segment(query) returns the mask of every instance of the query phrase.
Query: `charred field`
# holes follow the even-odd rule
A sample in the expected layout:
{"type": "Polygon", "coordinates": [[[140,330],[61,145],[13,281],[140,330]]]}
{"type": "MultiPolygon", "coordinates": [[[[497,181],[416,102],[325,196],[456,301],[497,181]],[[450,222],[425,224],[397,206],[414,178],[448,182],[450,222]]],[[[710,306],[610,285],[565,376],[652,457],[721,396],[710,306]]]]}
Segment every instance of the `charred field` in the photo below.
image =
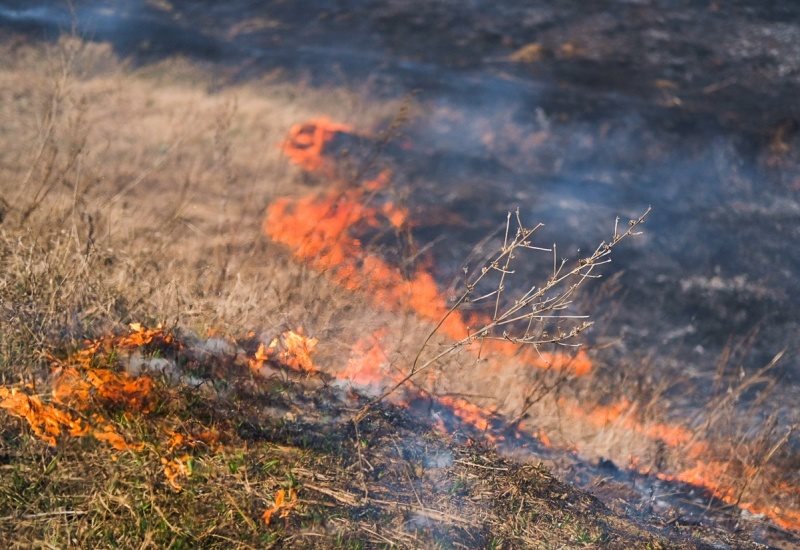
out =
{"type": "Polygon", "coordinates": [[[752,2],[604,3],[506,2],[179,2],[133,0],[124,2],[0,2],[0,538],[6,547],[273,547],[312,548],[795,547],[800,541],[800,370],[797,309],[800,221],[800,10],[752,2]]]}

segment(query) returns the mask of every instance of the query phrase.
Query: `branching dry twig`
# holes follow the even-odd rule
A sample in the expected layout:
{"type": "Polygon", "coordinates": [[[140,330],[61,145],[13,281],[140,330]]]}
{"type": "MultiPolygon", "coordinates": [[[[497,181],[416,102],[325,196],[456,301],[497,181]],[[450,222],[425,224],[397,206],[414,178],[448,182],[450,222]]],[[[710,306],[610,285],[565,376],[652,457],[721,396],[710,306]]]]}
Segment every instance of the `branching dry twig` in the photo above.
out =
{"type": "Polygon", "coordinates": [[[652,208],[648,209],[637,218],[631,219],[625,232],[619,232],[617,218],[610,242],[602,241],[588,257],[578,259],[571,268],[567,268],[567,260],[556,260],[556,247],[545,248],[532,245],[532,237],[544,224],[539,224],[529,229],[523,224],[518,211],[508,213],[502,247],[465,284],[464,291],[426,337],[415,356],[408,374],[380,395],[366,404],[355,416],[356,422],[364,417],[372,407],[393,393],[419,373],[427,369],[446,356],[475,342],[496,340],[531,346],[538,351],[539,346],[546,344],[567,345],[591,325],[586,315],[567,315],[561,313],[571,305],[574,294],[587,280],[600,277],[595,271],[600,266],[609,262],[612,249],[625,238],[641,234],[635,230],[645,221],[652,208]],[[428,345],[450,316],[468,303],[480,303],[493,298],[492,314],[483,325],[421,364],[421,358],[428,345]],[[526,250],[551,252],[553,256],[553,272],[543,285],[534,284],[518,296],[509,298],[506,293],[507,280],[516,273],[512,264],[520,252],[526,250]],[[494,290],[478,296],[474,296],[493,274],[497,274],[498,280],[494,290]],[[556,323],[556,332],[552,334],[546,330],[550,323],[556,323]],[[562,322],[571,323],[565,331],[562,322]]]}

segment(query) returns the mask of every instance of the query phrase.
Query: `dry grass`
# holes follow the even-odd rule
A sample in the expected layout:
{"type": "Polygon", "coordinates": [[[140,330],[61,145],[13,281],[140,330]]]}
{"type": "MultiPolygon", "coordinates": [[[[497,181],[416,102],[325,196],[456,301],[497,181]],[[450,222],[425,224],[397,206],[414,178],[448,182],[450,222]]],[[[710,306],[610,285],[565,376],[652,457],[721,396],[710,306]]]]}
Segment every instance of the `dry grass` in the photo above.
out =
{"type": "MultiPolygon", "coordinates": [[[[2,131],[4,147],[0,155],[0,195],[4,200],[5,272],[21,280],[61,271],[73,284],[55,279],[35,282],[41,295],[29,298],[52,302],[45,314],[37,303],[38,315],[52,315],[52,331],[70,316],[71,337],[83,337],[75,322],[84,322],[92,309],[98,323],[158,319],[198,328],[239,329],[297,323],[317,332],[334,326],[329,317],[342,303],[337,291],[317,276],[291,264],[258,236],[264,206],[275,193],[291,193],[308,186],[303,177],[282,158],[278,147],[290,124],[317,113],[321,107],[369,126],[384,118],[397,105],[357,108],[357,98],[335,91],[298,97],[296,90],[276,85],[256,92],[257,86],[210,94],[203,90],[208,77],[179,60],[135,72],[126,70],[104,47],[67,40],[47,52],[21,45],[7,45],[2,73],[2,131]],[[114,296],[114,312],[109,303],[89,304],[73,293],[83,293],[85,299],[109,293],[114,296]],[[96,284],[88,286],[87,276],[95,276],[96,284]],[[60,292],[75,300],[66,304],[60,292]]],[[[35,332],[41,336],[50,334],[40,326],[35,332]]]]}
{"type": "MultiPolygon", "coordinates": [[[[324,113],[362,128],[375,128],[394,118],[402,103],[367,101],[347,90],[315,91],[267,81],[215,91],[215,78],[179,58],[133,70],[102,46],[67,38],[47,48],[12,39],[3,44],[0,67],[0,385],[30,384],[38,391],[49,384],[51,357],[76,348],[83,339],[120,331],[130,322],[165,323],[187,334],[234,334],[243,350],[252,355],[256,341],[243,335],[255,329],[266,342],[286,328],[301,326],[321,340],[317,361],[340,370],[355,340],[376,326],[386,326],[394,337],[384,342],[390,364],[410,366],[431,327],[409,314],[384,314],[335,286],[327,277],[289,259],[284,250],[260,237],[264,206],[275,196],[305,193],[318,183],[285,161],[278,148],[291,124],[324,113]]],[[[114,418],[121,431],[149,441],[148,453],[119,453],[88,439],[67,439],[54,450],[33,439],[17,421],[6,423],[0,434],[0,534],[20,546],[237,547],[280,545],[302,547],[463,547],[692,545],[679,533],[644,528],[553,479],[541,469],[507,462],[481,446],[463,446],[438,436],[389,405],[381,405],[357,427],[349,421],[364,400],[344,398],[321,378],[289,379],[283,374],[258,384],[237,361],[216,357],[208,365],[211,394],[184,384],[162,386],[171,399],[153,418],[218,426],[228,434],[225,451],[193,450],[194,473],[177,493],[162,480],[164,447],[143,419],[114,418]],[[285,523],[276,516],[270,529],[259,520],[277,490],[293,487],[299,489],[299,506],[285,523]],[[437,467],[423,463],[430,456],[450,457],[437,467]]],[[[585,400],[590,389],[558,373],[511,367],[492,382],[504,392],[487,395],[485,378],[467,376],[486,367],[481,359],[459,351],[442,363],[431,363],[432,378],[418,383],[428,393],[444,386],[520,423],[533,418],[565,445],[589,441],[589,455],[657,459],[658,447],[625,428],[563,422],[564,396],[585,400]]],[[[657,423],[661,411],[640,406],[641,422],[657,423]]],[[[433,338],[433,350],[453,345],[445,339],[433,338]]],[[[780,434],[759,444],[771,450],[780,434]]],[[[729,402],[719,402],[719,417],[729,402]]]]}
{"type": "MultiPolygon", "coordinates": [[[[238,358],[245,352],[208,354],[209,341],[181,334],[175,343],[150,345],[136,351],[136,355],[170,361],[181,373],[205,382],[199,386],[157,379],[151,408],[143,414],[119,414],[114,425],[130,441],[143,441],[143,450],[121,453],[90,439],[64,438],[54,449],[26,436],[14,420],[2,432],[3,475],[0,484],[0,534],[21,546],[134,547],[271,547],[276,545],[309,548],[416,547],[535,547],[603,545],[623,548],[637,543],[660,547],[667,543],[655,528],[648,530],[610,512],[596,500],[554,480],[541,468],[507,462],[479,444],[458,445],[412,420],[405,412],[383,407],[356,429],[348,412],[364,401],[320,384],[319,378],[289,377],[282,370],[268,378],[254,378],[238,358]],[[260,518],[280,490],[300,495],[284,518],[273,517],[268,528],[260,518]],[[169,485],[164,464],[184,454],[189,473],[178,478],[180,490],[169,485]],[[211,442],[206,438],[190,444],[194,434],[210,430],[221,434],[211,442]],[[164,434],[187,434],[182,443],[164,434]]],[[[120,351],[103,356],[96,368],[113,368],[134,361],[120,351]]],[[[252,349],[253,339],[237,344],[252,349]]]]}

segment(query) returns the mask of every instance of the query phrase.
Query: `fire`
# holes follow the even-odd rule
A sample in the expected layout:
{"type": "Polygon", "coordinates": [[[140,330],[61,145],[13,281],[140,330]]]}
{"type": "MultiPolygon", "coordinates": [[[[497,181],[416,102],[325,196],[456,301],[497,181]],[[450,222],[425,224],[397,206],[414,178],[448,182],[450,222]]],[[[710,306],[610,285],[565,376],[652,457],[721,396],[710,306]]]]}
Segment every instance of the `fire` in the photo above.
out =
{"type": "MultiPolygon", "coordinates": [[[[752,480],[758,475],[757,469],[751,466],[741,464],[735,469],[732,461],[707,460],[701,458],[709,452],[708,445],[703,442],[694,442],[693,434],[687,429],[679,426],[662,423],[643,423],[635,419],[636,405],[624,398],[608,405],[597,406],[587,412],[574,404],[569,408],[570,417],[582,419],[599,428],[616,423],[631,431],[642,435],[650,439],[661,441],[668,446],[682,451],[682,456],[693,461],[691,466],[675,473],[655,472],[657,478],[669,481],[677,481],[703,488],[724,503],[737,506],[754,514],[767,516],[776,524],[786,529],[800,530],[800,513],[775,506],[752,502],[742,501],[741,490],[735,485],[745,479],[752,480]]],[[[772,491],[772,495],[777,498],[790,497],[791,493],[790,486],[784,482],[783,486],[772,491]]],[[[640,466],[638,460],[634,460],[631,467],[645,474],[652,474],[651,469],[640,466]]],[[[562,398],[561,404],[567,404],[562,398]]]]}
{"type": "Polygon", "coordinates": [[[44,403],[39,396],[28,395],[16,388],[0,388],[0,406],[15,415],[26,420],[35,435],[51,446],[57,445],[58,438],[65,434],[75,437],[90,436],[109,445],[118,451],[141,450],[145,445],[128,443],[101,411],[116,409],[127,413],[145,413],[151,411],[154,380],[148,376],[132,377],[126,373],[97,365],[108,357],[110,350],[133,349],[156,343],[173,344],[172,336],[160,328],[148,329],[134,323],[129,334],[116,337],[108,337],[84,343],[84,347],[63,360],[52,357],[53,363],[53,384],[49,403],[44,403]]]}
{"type": "Polygon", "coordinates": [[[188,478],[192,475],[193,467],[193,459],[191,455],[185,454],[181,456],[170,460],[163,457],[161,461],[163,466],[163,470],[170,486],[177,492],[183,490],[179,480],[183,478],[188,478]]]}
{"type": "Polygon", "coordinates": [[[347,125],[333,122],[328,117],[322,117],[302,124],[297,124],[291,127],[289,134],[282,147],[284,154],[296,164],[307,171],[316,171],[322,168],[325,160],[323,154],[326,144],[339,132],[352,132],[352,128],[347,125]]]}
{"type": "Polygon", "coordinates": [[[142,451],[144,448],[144,442],[134,443],[128,443],[111,423],[100,415],[94,415],[94,422],[97,427],[90,434],[97,440],[106,443],[118,451],[142,451]]]}
{"type": "MultiPolygon", "coordinates": [[[[387,202],[380,208],[367,204],[370,193],[385,186],[389,176],[385,173],[359,188],[341,190],[329,190],[320,194],[311,194],[295,200],[281,197],[268,206],[264,227],[265,233],[273,240],[289,247],[297,259],[307,262],[314,268],[329,275],[334,282],[349,290],[366,292],[376,306],[393,311],[410,310],[429,322],[437,323],[443,319],[440,330],[443,335],[455,340],[465,339],[472,333],[470,323],[489,322],[475,318],[468,321],[460,311],[451,311],[432,274],[421,267],[408,277],[381,257],[366,250],[358,236],[358,231],[364,228],[379,228],[385,220],[394,226],[407,224],[408,212],[387,202]]],[[[564,354],[528,350],[521,353],[519,347],[511,342],[490,341],[483,344],[484,351],[500,354],[506,357],[516,356],[529,365],[546,369],[567,369],[579,376],[587,374],[592,370],[592,362],[582,349],[575,357],[564,354]]]]}
{"type": "MultiPolygon", "coordinates": [[[[366,252],[353,230],[360,226],[380,227],[380,219],[394,218],[397,224],[408,215],[388,203],[379,209],[365,204],[366,187],[339,192],[330,191],[319,196],[311,195],[296,200],[278,199],[269,206],[264,226],[265,231],[270,238],[291,248],[295,257],[311,263],[314,268],[329,274],[333,280],[348,290],[369,290],[375,303],[392,310],[405,308],[406,304],[426,320],[437,321],[447,313],[448,307],[433,278],[428,272],[420,269],[407,279],[400,270],[376,255],[366,252]]],[[[461,338],[467,335],[466,325],[459,314],[454,314],[446,321],[443,329],[450,337],[461,338]]]]}
{"type": "MultiPolygon", "coordinates": [[[[439,332],[453,341],[462,341],[491,320],[473,314],[469,318],[457,310],[453,311],[429,270],[419,267],[409,275],[364,247],[363,238],[371,230],[408,228],[411,222],[408,211],[381,197],[380,191],[388,186],[392,174],[384,172],[371,181],[346,184],[335,180],[331,188],[296,198],[278,198],[268,207],[262,228],[271,239],[288,247],[295,258],[326,274],[337,284],[345,289],[364,293],[376,307],[390,311],[410,311],[428,322],[441,323],[439,332]]],[[[588,409],[583,404],[563,399],[559,400],[570,419],[600,429],[612,424],[678,451],[694,465],[674,473],[657,473],[659,478],[680,481],[705,488],[722,501],[770,518],[779,526],[789,529],[800,529],[800,515],[796,511],[739,500],[732,484],[724,481],[724,462],[700,459],[709,452],[707,443],[696,442],[691,431],[683,426],[660,422],[645,422],[637,418],[637,406],[626,399],[588,409]]],[[[512,342],[491,340],[469,344],[466,349],[489,359],[489,368],[502,369],[510,357],[523,364],[556,371],[568,371],[577,376],[589,375],[593,368],[592,359],[582,349],[575,354],[542,352],[529,348],[522,349],[512,342]]],[[[323,118],[292,127],[283,149],[287,156],[304,170],[317,172],[326,167],[325,148],[338,132],[352,132],[352,128],[323,118]]],[[[355,343],[346,367],[334,376],[362,386],[383,387],[399,377],[387,370],[387,355],[383,347],[388,329],[383,328],[355,343]]],[[[491,441],[499,440],[491,431],[493,412],[463,399],[447,396],[435,398],[439,405],[448,409],[462,422],[485,434],[491,441]]],[[[255,364],[262,364],[274,351],[275,345],[257,350],[255,364]]],[[[532,434],[549,448],[554,444],[541,430],[533,429],[532,434]]],[[[632,468],[644,472],[636,457],[632,457],[632,468]]],[[[278,506],[264,517],[267,522],[278,506]]],[[[783,491],[777,496],[788,495],[791,491],[783,491]]]]}
{"type": "Polygon", "coordinates": [[[318,343],[317,339],[303,336],[302,329],[298,328],[296,332],[291,330],[285,332],[272,340],[268,347],[261,343],[254,355],[248,362],[251,369],[257,373],[263,368],[268,361],[274,360],[285,367],[299,372],[312,373],[318,370],[312,361],[312,356],[318,343]]]}
{"type": "Polygon", "coordinates": [[[90,428],[84,421],[71,413],[53,405],[43,403],[38,396],[31,396],[24,393],[15,388],[0,387],[0,408],[6,409],[12,414],[26,420],[34,434],[42,440],[52,446],[56,446],[57,440],[65,431],[74,437],[82,437],[90,433],[90,428]]]}
{"type": "Polygon", "coordinates": [[[124,335],[111,339],[115,348],[138,348],[158,342],[165,344],[170,344],[174,343],[174,338],[172,334],[164,330],[160,324],[155,329],[148,329],[139,323],[131,323],[129,326],[131,330],[130,335],[124,335]]]}
{"type": "MultiPolygon", "coordinates": [[[[311,358],[318,343],[317,338],[307,338],[301,334],[302,331],[297,332],[289,330],[282,335],[282,340],[284,351],[280,352],[279,356],[282,362],[291,369],[308,373],[317,371],[311,358]]],[[[272,343],[277,345],[276,341],[272,343]]]]}
{"type": "Polygon", "coordinates": [[[95,414],[91,416],[91,422],[72,412],[66,405],[54,396],[52,403],[44,403],[39,396],[28,395],[16,388],[0,387],[0,407],[7,410],[12,414],[25,420],[35,435],[50,446],[56,446],[59,438],[65,434],[75,437],[93,436],[96,440],[105,442],[120,451],[139,450],[143,448],[143,444],[130,444],[121,436],[113,425],[101,415],[95,414]]]}
{"type": "Polygon", "coordinates": [[[205,429],[197,433],[183,433],[173,430],[166,430],[164,434],[168,436],[168,450],[171,451],[182,448],[195,448],[202,445],[216,451],[221,449],[222,445],[220,441],[221,435],[218,429],[212,428],[210,429],[205,429]]]}
{"type": "Polygon", "coordinates": [[[490,426],[490,422],[491,414],[480,407],[464,399],[447,396],[437,398],[438,402],[451,409],[454,414],[464,423],[472,426],[481,432],[487,432],[490,426]]]}
{"type": "MultiPolygon", "coordinates": [[[[710,492],[714,497],[727,504],[741,508],[755,515],[762,515],[768,518],[777,525],[788,530],[800,530],[800,513],[796,510],[783,508],[777,505],[742,500],[742,491],[726,480],[752,479],[757,473],[755,468],[744,466],[744,472],[731,473],[731,463],[718,461],[698,461],[695,465],[676,474],[660,473],[655,474],[658,478],[670,481],[678,481],[704,488],[710,492]]],[[[777,497],[787,496],[788,491],[783,493],[772,494],[777,497]]]]}
{"type": "MultiPolygon", "coordinates": [[[[391,178],[390,171],[383,171],[375,178],[355,187],[338,184],[323,193],[313,193],[296,199],[278,198],[268,207],[263,230],[273,240],[289,247],[296,258],[327,274],[339,285],[349,290],[365,292],[377,306],[391,311],[410,310],[425,320],[435,323],[441,322],[440,333],[456,341],[469,337],[476,328],[490,321],[476,317],[468,319],[459,311],[451,311],[446,298],[441,292],[432,274],[421,266],[408,276],[379,256],[366,250],[359,236],[365,230],[389,226],[399,229],[409,225],[409,212],[389,201],[380,206],[372,204],[375,193],[387,187],[391,178]]],[[[353,133],[353,129],[348,125],[321,118],[293,126],[283,146],[284,153],[294,162],[307,171],[318,171],[323,165],[325,145],[339,132],[353,133]]],[[[563,353],[552,353],[520,348],[512,342],[489,341],[472,347],[474,352],[517,358],[526,364],[545,369],[568,370],[577,376],[587,375],[592,369],[592,361],[583,349],[574,356],[563,353]]]]}
{"type": "Polygon", "coordinates": [[[381,328],[368,337],[360,339],[353,345],[349,359],[344,370],[336,374],[337,378],[360,386],[381,388],[390,380],[383,367],[387,360],[387,355],[381,343],[389,331],[385,328],[381,328]]]}
{"type": "Polygon", "coordinates": [[[248,363],[251,369],[255,374],[259,373],[269,359],[271,354],[267,349],[263,343],[260,343],[255,353],[253,358],[248,359],[248,363]]]}
{"type": "MultiPolygon", "coordinates": [[[[194,474],[196,453],[206,450],[215,453],[223,448],[221,441],[224,435],[215,427],[208,428],[196,423],[187,426],[187,419],[176,415],[167,407],[160,407],[156,400],[156,380],[146,375],[135,377],[123,371],[119,359],[119,351],[135,351],[147,346],[169,346],[175,350],[182,349],[183,344],[161,328],[149,329],[135,323],[128,334],[115,336],[111,335],[85,342],[81,348],[62,359],[51,356],[53,367],[52,388],[47,396],[34,395],[29,386],[13,387],[0,386],[0,408],[27,421],[34,436],[51,446],[56,446],[66,437],[91,437],[117,451],[149,452],[158,454],[166,483],[173,491],[182,492],[184,482],[194,474]],[[121,433],[118,425],[109,418],[116,413],[132,418],[146,419],[157,435],[145,445],[144,441],[129,441],[121,433]],[[166,414],[155,414],[162,409],[166,414]]],[[[316,370],[312,358],[318,339],[305,337],[301,329],[285,332],[268,347],[261,345],[253,362],[276,361],[284,368],[312,372],[316,370]]],[[[274,506],[264,512],[263,519],[268,525],[274,513],[285,519],[298,503],[296,489],[276,493],[274,506]]]]}
{"type": "Polygon", "coordinates": [[[151,406],[150,400],[154,386],[153,380],[148,376],[132,377],[126,373],[118,373],[108,369],[102,369],[80,370],[74,367],[61,368],[57,376],[52,392],[54,402],[70,406],[79,410],[85,410],[89,408],[93,398],[101,400],[105,405],[118,407],[128,411],[147,412],[151,406]]]}
{"type": "Polygon", "coordinates": [[[297,491],[293,488],[291,488],[287,491],[283,489],[278,490],[274,498],[274,502],[273,506],[265,510],[262,516],[263,521],[266,525],[270,524],[273,515],[277,513],[280,518],[287,519],[290,513],[296,506],[298,502],[297,491]]]}
{"type": "Polygon", "coordinates": [[[583,419],[592,425],[601,428],[613,424],[619,424],[628,430],[641,434],[650,439],[662,441],[667,445],[674,448],[682,447],[693,440],[693,435],[688,429],[678,426],[661,423],[642,423],[637,420],[635,414],[638,406],[623,398],[608,405],[599,405],[588,411],[574,403],[570,403],[563,399],[559,402],[568,408],[571,416],[583,419]]]}
{"type": "MultiPolygon", "coordinates": [[[[128,334],[112,335],[85,342],[82,348],[62,359],[51,356],[53,367],[52,388],[47,401],[23,388],[8,388],[0,386],[0,407],[25,420],[35,436],[49,445],[56,446],[63,436],[91,437],[117,451],[141,452],[147,449],[161,453],[162,469],[168,484],[175,492],[182,489],[181,480],[191,477],[195,450],[221,451],[223,434],[216,428],[197,427],[186,428],[186,420],[169,414],[156,416],[156,380],[146,375],[134,377],[123,371],[119,362],[119,352],[139,350],[148,346],[169,347],[177,351],[184,346],[161,327],[151,329],[133,323],[128,334]],[[117,412],[128,418],[147,416],[148,422],[160,436],[146,445],[144,441],[128,441],[110,418],[117,412]]],[[[283,335],[284,346],[278,355],[285,360],[284,367],[311,369],[310,355],[316,342],[290,330],[283,335]]]]}

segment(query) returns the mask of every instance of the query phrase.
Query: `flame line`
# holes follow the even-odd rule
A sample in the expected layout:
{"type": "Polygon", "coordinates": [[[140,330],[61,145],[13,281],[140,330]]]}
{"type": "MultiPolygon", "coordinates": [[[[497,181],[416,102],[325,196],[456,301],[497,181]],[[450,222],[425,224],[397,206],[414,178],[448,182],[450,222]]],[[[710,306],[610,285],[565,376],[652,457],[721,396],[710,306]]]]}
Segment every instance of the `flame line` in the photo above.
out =
{"type": "MultiPolygon", "coordinates": [[[[295,199],[279,198],[269,205],[264,223],[264,232],[272,239],[287,246],[296,258],[327,274],[335,283],[348,290],[364,292],[376,306],[390,311],[409,310],[435,325],[426,342],[439,331],[459,344],[467,344],[471,338],[469,322],[457,309],[463,299],[448,307],[431,274],[420,268],[409,278],[377,256],[368,253],[352,230],[360,225],[375,229],[383,218],[395,226],[408,223],[408,212],[396,209],[389,203],[382,210],[370,205],[378,191],[388,184],[388,171],[380,178],[359,186],[345,185],[334,179],[333,189],[319,193],[312,193],[295,199]]],[[[771,505],[741,501],[741,496],[733,498],[734,491],[721,478],[719,461],[704,461],[699,458],[708,452],[708,444],[695,441],[695,436],[686,428],[663,423],[645,424],[635,419],[636,407],[625,399],[588,410],[576,402],[565,408],[570,418],[600,428],[616,423],[627,430],[686,453],[695,465],[675,473],[656,472],[656,477],[683,482],[703,488],[722,501],[757,514],[763,514],[775,524],[789,530],[800,530],[800,512],[771,505]]],[[[328,144],[338,132],[353,132],[349,126],[321,118],[292,128],[283,146],[288,157],[306,171],[331,174],[330,163],[324,156],[328,144]]],[[[478,356],[487,345],[489,352],[505,357],[517,356],[523,363],[543,368],[569,369],[576,375],[589,374],[593,364],[582,349],[572,360],[561,354],[533,354],[521,351],[510,341],[481,341],[479,347],[467,346],[478,356]]],[[[493,414],[465,400],[437,398],[442,406],[449,406],[462,421],[487,431],[493,414]]],[[[395,383],[399,388],[418,372],[416,359],[410,373],[395,383]]],[[[351,375],[366,372],[365,367],[352,366],[351,375]]],[[[376,360],[369,351],[360,360],[376,360]]],[[[383,336],[374,339],[373,346],[379,346],[383,336]]],[[[367,344],[356,343],[354,351],[367,344]]],[[[448,353],[444,352],[436,356],[435,361],[448,353]]],[[[548,436],[541,434],[540,440],[544,442],[548,436]]],[[[370,375],[379,377],[380,369],[370,375]]]]}

